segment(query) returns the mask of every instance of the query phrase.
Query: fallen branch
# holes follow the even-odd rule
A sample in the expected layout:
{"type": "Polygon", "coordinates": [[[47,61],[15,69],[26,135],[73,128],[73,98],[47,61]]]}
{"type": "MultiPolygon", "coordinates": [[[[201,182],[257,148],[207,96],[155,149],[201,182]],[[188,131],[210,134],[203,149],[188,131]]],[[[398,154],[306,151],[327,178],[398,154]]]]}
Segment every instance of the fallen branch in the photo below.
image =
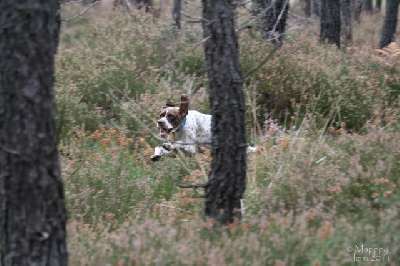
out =
{"type": "Polygon", "coordinates": [[[60,20],[62,21],[68,21],[76,18],[82,15],[87,12],[90,8],[100,3],[100,0],[98,0],[94,2],[83,10],[78,14],[72,17],[65,19],[60,20]]]}
{"type": "Polygon", "coordinates": [[[181,10],[181,14],[187,17],[195,20],[201,22],[207,22],[208,24],[208,21],[204,19],[195,17],[188,14],[182,11],[181,10]]]}
{"type": "Polygon", "coordinates": [[[177,184],[178,187],[183,188],[205,188],[210,184],[206,183],[203,183],[205,184],[191,184],[185,185],[177,184]]]}
{"type": "Polygon", "coordinates": [[[86,0],[77,0],[79,1],[74,1],[63,3],[65,2],[60,2],[61,5],[68,5],[72,4],[81,3],[85,1],[86,0]]]}

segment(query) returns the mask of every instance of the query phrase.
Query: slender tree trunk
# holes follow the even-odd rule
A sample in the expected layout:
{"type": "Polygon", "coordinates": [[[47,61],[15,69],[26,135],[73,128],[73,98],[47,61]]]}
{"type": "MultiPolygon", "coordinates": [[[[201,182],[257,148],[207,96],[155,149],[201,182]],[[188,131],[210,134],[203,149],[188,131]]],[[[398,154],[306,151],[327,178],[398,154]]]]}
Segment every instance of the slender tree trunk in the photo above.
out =
{"type": "Polygon", "coordinates": [[[382,48],[394,41],[394,33],[395,35],[398,19],[399,6],[400,0],[387,0],[386,5],[386,12],[383,27],[379,46],[382,48]]]}
{"type": "Polygon", "coordinates": [[[264,29],[263,29],[266,33],[267,39],[271,40],[275,42],[277,41],[282,42],[283,40],[283,35],[285,31],[287,18],[289,9],[289,0],[272,0],[269,4],[270,8],[267,9],[264,20],[264,29]]]}
{"type": "Polygon", "coordinates": [[[332,44],[336,44],[340,48],[340,26],[341,22],[340,15],[340,0],[335,1],[329,0],[321,0],[321,18],[320,37],[320,41],[325,42],[332,44]]]}
{"type": "Polygon", "coordinates": [[[359,23],[361,22],[361,18],[362,6],[363,0],[351,0],[352,2],[352,7],[354,19],[357,23],[359,23]]]}
{"type": "Polygon", "coordinates": [[[181,0],[174,0],[173,4],[172,13],[172,17],[174,21],[174,22],[178,29],[181,29],[181,0]]]}
{"type": "Polygon", "coordinates": [[[234,22],[234,0],[203,0],[203,21],[204,38],[208,38],[205,44],[206,67],[210,84],[210,97],[212,120],[212,155],[213,159],[208,184],[205,190],[205,213],[206,217],[214,219],[222,224],[229,224],[241,218],[241,199],[245,189],[246,167],[245,111],[242,70],[240,66],[238,42],[234,22]]]}
{"type": "Polygon", "coordinates": [[[368,15],[372,15],[373,11],[373,9],[372,0],[364,0],[364,9],[368,15]]]}
{"type": "Polygon", "coordinates": [[[66,224],[66,213],[63,186],[61,179],[56,142],[54,82],[54,58],[58,44],[59,26],[59,1],[29,0],[0,0],[0,25],[1,29],[0,46],[0,265],[6,266],[11,265],[67,265],[66,224]]]}
{"type": "MultiPolygon", "coordinates": [[[[153,4],[152,0],[136,0],[136,4],[139,9],[141,9],[142,6],[146,7],[145,8],[145,12],[149,12],[151,8],[153,5],[153,4]]],[[[129,0],[125,0],[127,1],[129,0]]]]}
{"type": "Polygon", "coordinates": [[[320,1],[318,0],[313,0],[313,14],[317,16],[320,16],[320,1]]]}
{"type": "Polygon", "coordinates": [[[343,27],[342,28],[342,35],[346,46],[351,44],[352,42],[352,22],[351,13],[352,15],[351,8],[351,0],[341,0],[341,19],[343,27]]]}
{"type": "Polygon", "coordinates": [[[305,8],[304,6],[305,17],[309,18],[310,16],[311,18],[311,0],[305,0],[305,8]]]}
{"type": "Polygon", "coordinates": [[[382,1],[380,0],[376,0],[376,8],[377,12],[380,12],[381,11],[382,1]]]}

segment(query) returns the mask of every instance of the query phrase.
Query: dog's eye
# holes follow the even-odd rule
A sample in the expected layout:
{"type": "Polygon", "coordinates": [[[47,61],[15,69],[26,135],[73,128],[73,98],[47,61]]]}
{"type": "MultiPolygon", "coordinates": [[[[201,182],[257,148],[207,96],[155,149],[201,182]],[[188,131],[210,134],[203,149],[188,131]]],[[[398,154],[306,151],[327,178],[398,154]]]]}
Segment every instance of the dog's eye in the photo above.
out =
{"type": "Polygon", "coordinates": [[[168,118],[172,120],[176,118],[172,115],[168,115],[168,118]]]}

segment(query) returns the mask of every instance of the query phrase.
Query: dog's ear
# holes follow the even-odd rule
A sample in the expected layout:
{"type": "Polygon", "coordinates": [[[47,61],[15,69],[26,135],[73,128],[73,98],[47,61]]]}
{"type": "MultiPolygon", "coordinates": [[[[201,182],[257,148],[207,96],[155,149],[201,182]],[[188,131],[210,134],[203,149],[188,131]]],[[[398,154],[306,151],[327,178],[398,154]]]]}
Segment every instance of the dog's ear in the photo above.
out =
{"type": "Polygon", "coordinates": [[[164,109],[170,107],[175,107],[176,105],[175,104],[171,102],[167,102],[166,105],[161,109],[164,109]]]}
{"type": "Polygon", "coordinates": [[[188,95],[184,94],[182,94],[181,97],[181,102],[179,110],[179,113],[182,115],[187,115],[188,113],[189,102],[189,98],[188,95]]]}

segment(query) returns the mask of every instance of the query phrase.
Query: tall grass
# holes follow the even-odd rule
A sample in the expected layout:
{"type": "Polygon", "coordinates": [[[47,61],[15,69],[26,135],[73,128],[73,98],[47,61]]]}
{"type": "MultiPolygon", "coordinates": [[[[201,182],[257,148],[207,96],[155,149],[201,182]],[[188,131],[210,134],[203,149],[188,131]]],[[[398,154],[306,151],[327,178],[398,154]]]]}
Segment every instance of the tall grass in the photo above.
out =
{"type": "MultiPolygon", "coordinates": [[[[149,159],[155,145],[159,145],[155,123],[159,109],[167,101],[177,102],[182,92],[191,92],[191,108],[208,113],[208,96],[200,27],[191,25],[178,33],[167,19],[155,20],[151,15],[133,11],[130,16],[108,10],[100,6],[87,16],[64,24],[56,67],[57,119],[62,165],[69,214],[68,227],[71,265],[351,265],[359,259],[372,266],[374,256],[368,253],[369,248],[382,248],[388,252],[376,254],[390,266],[400,263],[399,229],[400,181],[399,65],[373,54],[373,46],[367,46],[362,33],[374,25],[357,25],[355,45],[343,51],[317,43],[313,23],[303,26],[293,19],[285,45],[257,72],[246,78],[246,85],[248,138],[258,146],[257,152],[248,156],[248,179],[244,202],[245,214],[243,223],[212,230],[212,221],[203,220],[203,191],[181,189],[176,184],[205,183],[211,160],[210,151],[204,149],[204,154],[188,157],[166,158],[154,165],[149,159]]],[[[261,61],[270,47],[256,34],[240,33],[241,61],[245,73],[261,61]]]]}

